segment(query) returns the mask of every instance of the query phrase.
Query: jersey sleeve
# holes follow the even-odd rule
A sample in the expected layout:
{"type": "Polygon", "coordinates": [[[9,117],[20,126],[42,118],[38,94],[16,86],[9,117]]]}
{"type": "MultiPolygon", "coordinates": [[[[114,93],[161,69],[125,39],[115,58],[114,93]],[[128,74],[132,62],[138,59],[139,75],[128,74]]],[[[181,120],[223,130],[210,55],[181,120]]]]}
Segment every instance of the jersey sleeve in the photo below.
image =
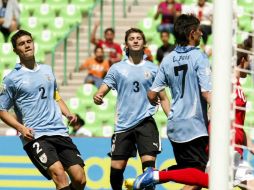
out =
{"type": "Polygon", "coordinates": [[[8,111],[13,105],[15,92],[15,87],[12,81],[8,79],[4,79],[3,83],[1,84],[0,91],[0,110],[8,111]]]}
{"type": "Polygon", "coordinates": [[[198,81],[201,88],[201,91],[204,92],[210,91],[212,90],[211,73],[210,65],[209,61],[207,57],[203,52],[199,57],[197,61],[196,68],[198,77],[198,81]]]}
{"type": "Polygon", "coordinates": [[[117,85],[116,81],[117,75],[117,71],[115,67],[115,65],[114,65],[112,66],[111,66],[108,72],[103,81],[103,83],[104,83],[112,89],[116,89],[116,83],[117,85]]]}
{"type": "Polygon", "coordinates": [[[162,62],[158,71],[151,87],[150,90],[157,92],[161,91],[162,90],[167,86],[166,81],[165,70],[164,66],[165,68],[165,64],[162,62]]]}

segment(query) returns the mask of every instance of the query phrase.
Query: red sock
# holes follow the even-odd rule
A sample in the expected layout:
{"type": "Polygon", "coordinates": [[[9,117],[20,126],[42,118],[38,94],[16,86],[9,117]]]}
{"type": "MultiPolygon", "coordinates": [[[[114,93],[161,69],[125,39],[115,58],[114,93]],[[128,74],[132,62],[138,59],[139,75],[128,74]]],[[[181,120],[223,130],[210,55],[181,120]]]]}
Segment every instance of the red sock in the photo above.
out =
{"type": "Polygon", "coordinates": [[[180,169],[164,171],[159,171],[159,182],[164,183],[169,181],[173,181],[179,183],[185,184],[188,185],[194,185],[206,188],[208,188],[208,174],[200,170],[193,168],[187,168],[185,169],[180,169]]]}

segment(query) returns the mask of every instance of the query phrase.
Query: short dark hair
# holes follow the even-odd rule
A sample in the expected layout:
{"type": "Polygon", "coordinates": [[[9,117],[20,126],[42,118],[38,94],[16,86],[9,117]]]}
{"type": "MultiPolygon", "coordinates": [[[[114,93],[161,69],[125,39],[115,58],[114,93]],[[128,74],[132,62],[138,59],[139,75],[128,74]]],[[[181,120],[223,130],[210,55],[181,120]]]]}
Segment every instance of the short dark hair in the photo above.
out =
{"type": "Polygon", "coordinates": [[[26,35],[31,37],[33,40],[31,33],[25,30],[18,30],[11,38],[11,42],[14,49],[16,48],[16,45],[17,39],[23,36],[27,36],[26,35]]]}
{"type": "Polygon", "coordinates": [[[170,36],[170,32],[169,32],[165,30],[164,30],[160,32],[160,36],[162,36],[163,33],[165,33],[169,36],[170,36]]]}
{"type": "MultiPolygon", "coordinates": [[[[144,45],[146,45],[146,39],[144,34],[143,31],[137,28],[131,28],[125,32],[125,44],[127,44],[128,38],[131,33],[137,33],[141,34],[142,37],[144,42],[144,45]]],[[[125,53],[128,57],[129,56],[129,52],[128,49],[125,48],[125,53]]],[[[145,46],[144,47],[145,49],[145,46]]]]}
{"type": "Polygon", "coordinates": [[[137,28],[131,28],[125,32],[125,42],[127,45],[128,38],[131,33],[140,33],[143,39],[144,43],[145,46],[146,44],[146,39],[144,34],[143,31],[137,28]]]}
{"type": "Polygon", "coordinates": [[[115,30],[112,28],[107,28],[104,30],[104,34],[105,34],[109,31],[113,33],[114,34],[115,34],[115,30]]]}
{"type": "MultiPolygon", "coordinates": [[[[248,53],[239,51],[237,51],[237,59],[236,64],[237,66],[240,65],[240,64],[242,60],[243,57],[245,60],[248,60],[248,53]]],[[[242,44],[238,44],[237,47],[237,48],[241,49],[246,50],[246,49],[242,44]]]]}
{"type": "Polygon", "coordinates": [[[97,50],[98,49],[102,49],[102,51],[104,51],[103,47],[99,46],[95,46],[94,51],[95,54],[97,50]]]}
{"type": "Polygon", "coordinates": [[[189,41],[189,38],[188,40],[191,31],[193,30],[197,30],[200,24],[200,22],[198,19],[198,18],[191,14],[181,14],[176,20],[174,24],[174,32],[173,32],[175,37],[176,43],[177,44],[183,46],[184,46],[188,45],[189,41]]]}

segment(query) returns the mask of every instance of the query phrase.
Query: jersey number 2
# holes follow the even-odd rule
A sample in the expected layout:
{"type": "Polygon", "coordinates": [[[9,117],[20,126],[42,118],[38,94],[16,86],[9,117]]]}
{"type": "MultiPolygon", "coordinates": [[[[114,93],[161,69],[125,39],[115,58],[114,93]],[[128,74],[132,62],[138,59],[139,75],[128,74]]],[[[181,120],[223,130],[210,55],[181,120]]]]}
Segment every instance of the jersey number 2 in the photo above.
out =
{"type": "Polygon", "coordinates": [[[42,91],[41,95],[41,99],[46,99],[48,97],[46,96],[45,95],[45,88],[44,87],[40,87],[39,90],[40,91],[42,91]]]}
{"type": "Polygon", "coordinates": [[[175,66],[174,69],[175,76],[179,76],[179,72],[182,71],[183,71],[182,84],[182,93],[180,98],[183,98],[185,86],[185,79],[188,68],[188,65],[187,64],[183,64],[185,65],[175,66]]]}

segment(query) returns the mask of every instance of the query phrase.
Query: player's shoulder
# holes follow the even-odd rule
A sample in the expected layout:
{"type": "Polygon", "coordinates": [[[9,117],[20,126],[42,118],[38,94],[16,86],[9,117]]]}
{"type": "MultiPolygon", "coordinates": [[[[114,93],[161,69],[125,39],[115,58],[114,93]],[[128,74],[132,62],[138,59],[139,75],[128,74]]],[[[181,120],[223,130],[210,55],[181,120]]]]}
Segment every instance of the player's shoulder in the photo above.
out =
{"type": "Polygon", "coordinates": [[[40,69],[44,71],[45,72],[53,72],[52,67],[50,65],[41,63],[36,63],[39,65],[40,69]]]}
{"type": "Polygon", "coordinates": [[[158,69],[158,65],[148,60],[145,60],[145,66],[150,68],[153,69],[157,70],[158,69]]]}

